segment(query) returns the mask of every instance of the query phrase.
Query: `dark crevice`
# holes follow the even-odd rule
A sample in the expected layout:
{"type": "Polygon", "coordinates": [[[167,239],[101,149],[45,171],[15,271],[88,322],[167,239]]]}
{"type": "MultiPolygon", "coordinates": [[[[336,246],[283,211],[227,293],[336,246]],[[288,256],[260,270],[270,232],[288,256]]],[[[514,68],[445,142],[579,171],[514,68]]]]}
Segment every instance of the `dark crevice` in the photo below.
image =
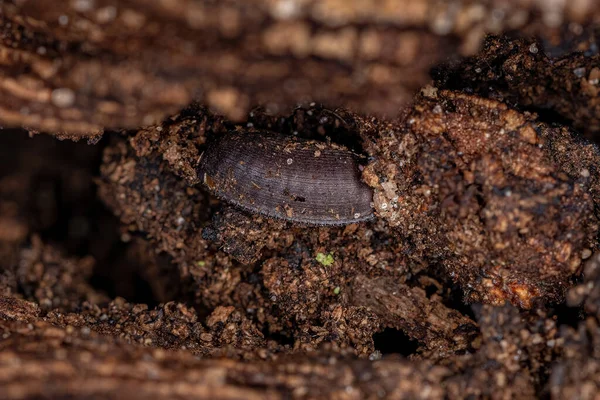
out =
{"type": "Polygon", "coordinates": [[[288,346],[292,347],[294,344],[294,340],[293,336],[285,332],[268,332],[268,327],[263,328],[263,334],[266,340],[271,340],[277,342],[281,346],[288,346]]]}
{"type": "Polygon", "coordinates": [[[141,266],[127,254],[131,244],[123,242],[119,219],[112,214],[97,197],[97,189],[94,179],[98,176],[103,149],[108,143],[106,137],[93,146],[84,141],[60,141],[50,135],[37,135],[30,138],[27,132],[20,130],[3,130],[0,136],[0,178],[17,173],[24,190],[34,195],[27,195],[22,202],[19,189],[14,191],[14,202],[22,205],[22,212],[33,232],[41,238],[42,242],[54,246],[69,257],[84,257],[90,255],[95,259],[95,267],[89,282],[96,290],[106,293],[110,298],[120,296],[131,302],[147,304],[151,307],[159,303],[150,284],[141,274],[141,266]]]}
{"type": "Polygon", "coordinates": [[[399,354],[405,357],[408,357],[416,353],[419,343],[415,340],[411,339],[403,332],[399,330],[391,328],[385,328],[383,331],[375,333],[373,336],[374,345],[376,350],[380,351],[382,355],[399,354]]]}

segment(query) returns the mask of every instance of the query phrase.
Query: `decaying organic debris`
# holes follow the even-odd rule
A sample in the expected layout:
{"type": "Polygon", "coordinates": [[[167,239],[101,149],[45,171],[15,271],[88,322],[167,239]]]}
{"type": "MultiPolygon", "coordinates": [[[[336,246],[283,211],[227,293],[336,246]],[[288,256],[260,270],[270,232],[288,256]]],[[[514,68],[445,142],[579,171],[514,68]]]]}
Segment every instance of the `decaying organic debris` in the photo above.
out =
{"type": "Polygon", "coordinates": [[[596,168],[600,155],[596,148],[563,136],[561,146],[554,142],[562,131],[537,122],[531,115],[519,113],[496,101],[430,88],[402,118],[398,125],[377,126],[370,129],[367,151],[376,159],[363,173],[368,184],[375,188],[374,200],[376,212],[392,226],[397,234],[414,244],[424,259],[440,263],[455,280],[459,282],[471,301],[502,304],[507,300],[528,308],[537,297],[560,302],[572,276],[579,271],[581,261],[595,249],[598,225],[594,205],[598,200],[596,168]],[[587,151],[592,153],[586,159],[574,153],[587,151]],[[575,165],[562,161],[570,158],[575,165]]]}
{"type": "MultiPolygon", "coordinates": [[[[274,334],[289,336],[301,347],[332,340],[343,347],[351,346],[364,355],[373,351],[372,334],[388,326],[405,330],[410,337],[421,342],[425,348],[436,349],[442,353],[467,349],[475,332],[475,324],[467,318],[446,308],[440,298],[428,298],[423,290],[412,289],[404,283],[413,275],[423,271],[424,264],[406,257],[403,244],[387,233],[384,225],[371,223],[353,224],[346,227],[317,227],[309,228],[249,215],[226,209],[208,227],[212,200],[200,185],[190,186],[175,175],[188,176],[188,181],[197,182],[199,177],[190,178],[186,173],[197,160],[195,151],[183,151],[178,160],[163,161],[159,154],[164,143],[183,143],[185,138],[191,139],[188,145],[205,141],[196,138],[200,125],[206,133],[222,127],[206,110],[193,108],[155,128],[141,131],[127,142],[119,138],[105,150],[100,195],[130,229],[149,234],[154,245],[171,255],[178,265],[182,280],[192,280],[198,303],[210,308],[220,305],[241,306],[247,310],[262,310],[260,326],[274,334]],[[357,301],[367,284],[364,279],[355,279],[359,275],[388,278],[372,287],[380,287],[385,295],[403,304],[397,318],[387,318],[385,309],[367,311],[370,302],[357,301]],[[436,309],[447,317],[440,321],[428,321],[420,311],[424,308],[436,309]],[[403,298],[411,292],[410,309],[403,298]],[[253,264],[240,265],[234,259],[253,264]],[[179,165],[177,170],[171,170],[169,165],[179,165]],[[270,255],[260,256],[261,251],[270,255]]],[[[338,126],[332,121],[331,128],[338,126]]],[[[324,120],[317,118],[312,123],[324,120]]]]}
{"type": "MultiPolygon", "coordinates": [[[[538,122],[530,115],[518,113],[495,101],[431,89],[395,124],[361,119],[348,113],[339,112],[346,125],[317,125],[312,130],[344,129],[353,126],[347,135],[361,135],[367,152],[373,159],[363,173],[364,180],[375,189],[374,204],[377,213],[393,230],[393,236],[398,248],[411,248],[410,252],[404,252],[407,261],[421,265],[439,264],[460,284],[470,301],[503,304],[506,300],[530,308],[537,299],[561,301],[572,277],[580,271],[581,260],[594,249],[598,222],[594,212],[594,201],[598,199],[596,169],[600,154],[593,146],[569,140],[559,128],[552,128],[538,122]],[[577,159],[572,156],[576,152],[589,152],[588,159],[577,159]],[[571,159],[576,164],[563,163],[563,159],[571,159]]],[[[155,154],[149,159],[145,150],[141,159],[129,156],[114,160],[112,153],[130,154],[122,141],[113,149],[109,149],[103,172],[110,186],[101,189],[104,197],[119,214],[126,214],[125,222],[135,221],[139,224],[160,214],[166,205],[169,219],[179,218],[184,238],[198,236],[203,217],[182,211],[198,208],[207,198],[184,184],[149,183],[146,196],[150,204],[140,198],[140,175],[151,182],[156,173],[143,171],[145,164],[166,171],[155,154]],[[160,196],[173,196],[173,190],[186,191],[181,197],[182,206],[167,202],[160,196]]],[[[229,237],[227,246],[243,261],[257,261],[256,255],[269,240],[259,240],[261,229],[237,218],[236,222],[221,219],[220,238],[229,237]],[[223,233],[226,226],[235,234],[223,233]]],[[[155,137],[155,142],[168,141],[182,124],[168,122],[155,137]]],[[[189,253],[187,263],[206,258],[204,242],[189,253]]],[[[187,158],[186,154],[198,154],[201,150],[184,153],[178,162],[188,170],[193,168],[195,158],[187,158]]],[[[131,140],[136,148],[148,135],[145,130],[131,140]]],[[[202,113],[193,117],[184,114],[181,119],[211,119],[202,113]]],[[[192,132],[178,131],[179,137],[193,136],[194,126],[188,125],[192,132]]],[[[158,238],[160,234],[150,227],[153,237],[158,238]]],[[[295,235],[285,247],[299,239],[295,235]]],[[[148,226],[138,226],[142,231],[148,232],[148,226]]],[[[276,229],[271,235],[287,231],[276,229]]],[[[206,238],[219,239],[210,233],[206,238]]]]}
{"type": "Polygon", "coordinates": [[[566,121],[570,121],[574,127],[592,137],[600,131],[600,56],[598,48],[569,53],[558,58],[552,58],[544,52],[543,46],[538,41],[521,39],[515,40],[493,37],[486,41],[481,52],[476,56],[453,67],[439,68],[438,85],[449,88],[467,90],[489,98],[494,98],[509,104],[515,104],[522,108],[545,113],[547,119],[551,120],[557,117],[554,113],[558,113],[566,121]]]}
{"type": "Polygon", "coordinates": [[[532,397],[540,388],[541,380],[554,357],[560,352],[562,341],[555,338],[557,331],[554,323],[543,315],[522,316],[511,306],[500,308],[483,307],[479,312],[483,334],[476,355],[456,356],[437,366],[426,360],[409,360],[391,357],[377,362],[354,359],[331,347],[306,355],[276,357],[263,350],[250,351],[265,344],[262,340],[251,342],[243,325],[236,325],[230,311],[217,309],[207,320],[207,328],[197,321],[194,312],[180,305],[168,304],[154,311],[116,299],[103,309],[86,304],[80,313],[52,313],[42,316],[36,304],[12,298],[1,298],[0,331],[5,337],[2,342],[3,356],[0,360],[0,383],[7,398],[57,397],[71,395],[81,398],[128,395],[132,398],[160,398],[176,396],[184,398],[263,398],[310,397],[369,398],[387,396],[393,398],[414,397],[432,399],[460,399],[468,395],[491,398],[502,392],[497,398],[532,397]],[[200,359],[193,354],[208,354],[219,348],[229,348],[228,356],[233,359],[241,353],[250,358],[246,363],[223,359],[200,359]],[[238,332],[231,338],[228,334],[238,332]]]}
{"type": "Polygon", "coordinates": [[[598,136],[598,6],[589,0],[563,2],[402,0],[396,1],[282,0],[222,1],[154,0],[0,1],[0,124],[46,131],[61,138],[87,136],[90,143],[58,142],[55,137],[3,131],[0,137],[0,399],[67,398],[430,398],[593,398],[600,387],[598,256],[600,150],[579,136],[598,136]],[[360,179],[372,189],[375,219],[343,226],[306,226],[243,211],[212,196],[202,185],[201,153],[215,140],[266,131],[342,147],[365,158],[360,179]],[[128,130],[98,134],[114,127],[128,130]]]}

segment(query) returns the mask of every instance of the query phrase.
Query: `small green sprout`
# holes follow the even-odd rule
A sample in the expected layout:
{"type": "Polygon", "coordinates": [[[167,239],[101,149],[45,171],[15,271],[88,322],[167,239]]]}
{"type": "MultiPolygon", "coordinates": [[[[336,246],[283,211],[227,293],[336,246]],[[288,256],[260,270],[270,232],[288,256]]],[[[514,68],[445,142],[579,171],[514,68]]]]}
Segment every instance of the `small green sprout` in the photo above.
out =
{"type": "Polygon", "coordinates": [[[206,262],[204,261],[197,261],[196,264],[200,267],[204,267],[206,264],[206,262]]]}
{"type": "Polygon", "coordinates": [[[338,286],[334,288],[333,292],[335,295],[339,295],[340,291],[341,293],[341,288],[338,286]]]}
{"type": "Polygon", "coordinates": [[[332,253],[326,254],[318,252],[315,258],[317,262],[318,262],[324,266],[331,266],[334,262],[334,258],[332,253]]]}

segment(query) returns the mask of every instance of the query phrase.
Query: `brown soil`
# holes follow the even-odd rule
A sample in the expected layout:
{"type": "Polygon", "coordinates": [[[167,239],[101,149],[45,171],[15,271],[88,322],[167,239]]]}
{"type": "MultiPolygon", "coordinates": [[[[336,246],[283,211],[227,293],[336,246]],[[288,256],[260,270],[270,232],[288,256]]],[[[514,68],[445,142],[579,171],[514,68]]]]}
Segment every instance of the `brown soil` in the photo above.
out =
{"type": "Polygon", "coordinates": [[[0,121],[5,128],[0,136],[0,399],[197,398],[207,399],[298,398],[416,398],[439,399],[486,398],[596,398],[600,386],[600,264],[599,247],[600,167],[600,71],[597,40],[600,13],[592,2],[570,2],[561,9],[553,2],[508,1],[439,2],[435,0],[382,2],[356,0],[213,2],[113,0],[54,1],[0,1],[0,121]],[[361,178],[373,191],[374,220],[340,226],[308,226],[244,211],[210,195],[197,168],[208,142],[232,130],[240,133],[265,131],[340,144],[364,158],[361,178]]]}

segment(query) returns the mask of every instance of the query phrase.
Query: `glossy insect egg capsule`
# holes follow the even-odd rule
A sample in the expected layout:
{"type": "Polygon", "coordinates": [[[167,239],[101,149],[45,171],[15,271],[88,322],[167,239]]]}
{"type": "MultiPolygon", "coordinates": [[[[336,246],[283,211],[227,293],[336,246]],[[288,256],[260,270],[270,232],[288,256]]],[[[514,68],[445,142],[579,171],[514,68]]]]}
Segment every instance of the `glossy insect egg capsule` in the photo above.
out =
{"type": "Polygon", "coordinates": [[[267,216],[310,225],[340,225],[363,221],[373,218],[371,189],[361,179],[357,155],[338,145],[281,135],[270,132],[232,132],[219,137],[208,145],[200,160],[199,171],[205,185],[218,197],[248,211],[263,214],[267,216]]]}

